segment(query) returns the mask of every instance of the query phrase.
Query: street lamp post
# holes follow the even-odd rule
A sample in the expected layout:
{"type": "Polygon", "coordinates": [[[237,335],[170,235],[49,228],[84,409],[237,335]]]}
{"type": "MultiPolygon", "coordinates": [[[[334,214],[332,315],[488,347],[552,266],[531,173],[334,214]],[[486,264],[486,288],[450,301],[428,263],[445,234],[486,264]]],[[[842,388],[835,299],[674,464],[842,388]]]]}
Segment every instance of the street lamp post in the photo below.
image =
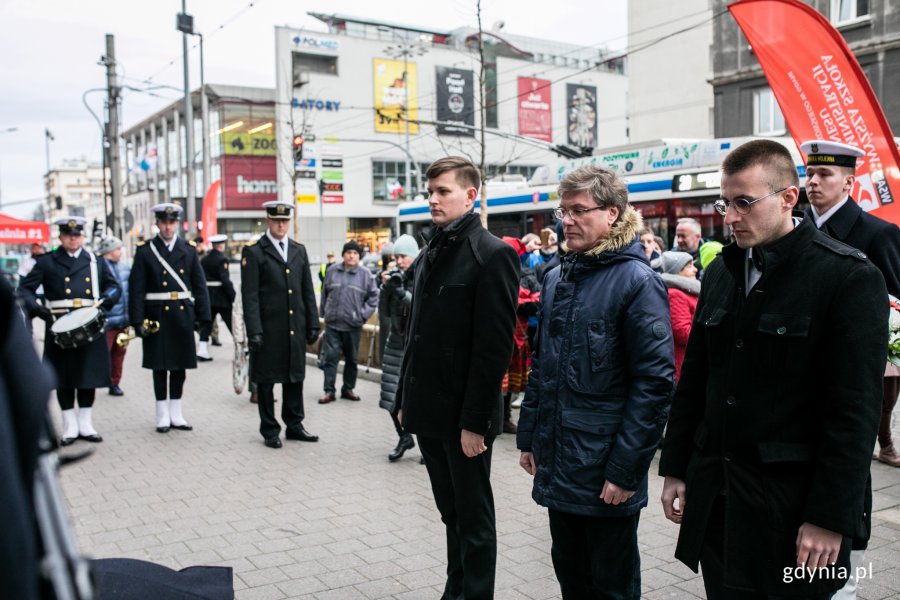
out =
{"type": "Polygon", "coordinates": [[[422,56],[429,50],[420,42],[412,42],[408,39],[404,39],[395,46],[390,46],[385,48],[385,52],[393,58],[403,58],[404,68],[404,105],[403,110],[404,114],[406,167],[405,180],[406,199],[411,201],[410,158],[411,160],[409,122],[410,116],[409,105],[409,91],[410,79],[408,65],[409,58],[412,56],[422,56]]]}
{"type": "MultiPolygon", "coordinates": [[[[0,134],[14,132],[18,130],[17,127],[9,127],[9,128],[2,130],[0,130],[0,134]]],[[[0,208],[2,208],[2,191],[0,191],[0,208]]]]}

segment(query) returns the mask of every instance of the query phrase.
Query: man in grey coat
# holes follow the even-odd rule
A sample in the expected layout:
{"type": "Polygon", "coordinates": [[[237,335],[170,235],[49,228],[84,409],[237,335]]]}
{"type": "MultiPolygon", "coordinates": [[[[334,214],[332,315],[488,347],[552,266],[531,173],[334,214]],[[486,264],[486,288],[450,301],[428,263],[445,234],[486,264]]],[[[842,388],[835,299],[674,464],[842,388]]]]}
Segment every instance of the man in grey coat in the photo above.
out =
{"type": "Polygon", "coordinates": [[[357,353],[363,325],[374,312],[378,304],[378,290],[373,276],[368,269],[359,267],[361,248],[355,240],[345,244],[342,250],[342,262],[328,269],[324,281],[321,299],[321,315],[325,319],[324,394],[319,400],[320,405],[335,401],[337,365],[342,353],[345,361],[341,398],[358,402],[360,398],[354,391],[357,375],[357,353]]]}

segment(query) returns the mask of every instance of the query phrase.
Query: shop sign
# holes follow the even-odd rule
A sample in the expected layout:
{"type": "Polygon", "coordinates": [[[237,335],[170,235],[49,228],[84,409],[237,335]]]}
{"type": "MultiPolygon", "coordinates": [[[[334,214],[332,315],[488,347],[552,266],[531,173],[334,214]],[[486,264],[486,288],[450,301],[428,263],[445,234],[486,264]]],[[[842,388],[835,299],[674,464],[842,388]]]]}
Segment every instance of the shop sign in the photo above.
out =
{"type": "Polygon", "coordinates": [[[253,210],[260,209],[263,202],[277,199],[277,162],[274,157],[260,156],[222,156],[223,187],[222,192],[224,210],[253,210]]]}
{"type": "Polygon", "coordinates": [[[299,99],[295,97],[291,102],[292,107],[296,108],[323,111],[333,111],[335,112],[339,110],[341,102],[336,100],[326,100],[311,98],[299,99]]]}
{"type": "Polygon", "coordinates": [[[229,131],[221,134],[224,154],[227,156],[261,156],[274,157],[277,153],[277,145],[274,134],[268,133],[262,133],[250,134],[246,132],[229,131]]]}
{"type": "Polygon", "coordinates": [[[320,50],[339,51],[340,44],[338,40],[307,35],[303,34],[299,34],[292,38],[294,45],[303,48],[320,50]]]}

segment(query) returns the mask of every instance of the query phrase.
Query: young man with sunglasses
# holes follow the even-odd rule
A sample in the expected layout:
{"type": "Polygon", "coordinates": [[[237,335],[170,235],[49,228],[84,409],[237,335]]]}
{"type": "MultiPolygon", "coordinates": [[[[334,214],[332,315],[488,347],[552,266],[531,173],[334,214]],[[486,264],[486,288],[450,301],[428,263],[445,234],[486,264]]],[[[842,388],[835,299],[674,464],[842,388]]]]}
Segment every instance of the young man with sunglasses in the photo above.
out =
{"type": "Polygon", "coordinates": [[[798,177],[791,155],[783,145],[767,140],[753,140],[733,150],[723,161],[719,209],[735,238],[708,267],[672,408],[660,463],[660,474],[666,477],[661,500],[667,518],[681,525],[675,556],[695,571],[701,565],[707,598],[737,600],[780,597],[826,599],[843,586],[848,574],[851,539],[866,536],[864,499],[869,488],[868,468],[881,410],[881,381],[887,337],[887,298],[883,276],[862,252],[818,232],[812,219],[795,219],[791,213],[799,197],[798,177]]]}

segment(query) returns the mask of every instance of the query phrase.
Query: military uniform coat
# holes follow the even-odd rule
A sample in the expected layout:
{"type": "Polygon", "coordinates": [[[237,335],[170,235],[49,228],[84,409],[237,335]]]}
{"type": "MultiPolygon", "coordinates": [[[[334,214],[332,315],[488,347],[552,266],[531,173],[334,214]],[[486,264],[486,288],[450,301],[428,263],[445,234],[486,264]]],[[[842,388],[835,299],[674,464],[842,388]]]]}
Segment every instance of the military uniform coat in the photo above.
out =
{"type": "Polygon", "coordinates": [[[805,521],[845,536],[835,570],[848,566],[851,539],[867,535],[864,498],[869,488],[869,467],[881,411],[888,310],[884,280],[877,268],[860,252],[817,231],[812,220],[804,219],[791,233],[753,252],[763,258],[763,274],[748,296],[745,292],[746,252],[731,243],[707,269],[672,406],[658,473],[686,481],[686,502],[675,556],[696,572],[711,507],[722,490],[725,494],[724,537],[725,585],[779,596],[822,595],[843,587],[844,580],[834,576],[784,582],[783,569],[795,567],[797,530],[805,521]]]}
{"type": "Polygon", "coordinates": [[[245,247],[242,256],[242,270],[241,291],[247,339],[262,335],[264,348],[251,353],[250,380],[256,383],[301,383],[305,375],[307,337],[319,328],[318,313],[308,257],[305,246],[287,238],[287,263],[265,234],[257,243],[245,247]]]}
{"type": "Polygon", "coordinates": [[[204,274],[194,245],[177,237],[171,253],[157,235],[148,242],[139,245],[136,251],[129,280],[129,310],[130,324],[137,326],[147,319],[160,322],[160,329],[158,333],[148,335],[143,341],[143,368],[155,370],[176,370],[197,368],[194,332],[194,324],[209,321],[211,317],[208,293],[204,274]],[[193,300],[188,299],[146,300],[144,294],[182,292],[181,288],[172,274],[167,271],[152,252],[150,244],[154,245],[161,255],[177,273],[193,296],[193,300]]]}
{"type": "Polygon", "coordinates": [[[201,259],[201,264],[207,281],[210,304],[211,308],[231,309],[236,293],[229,274],[229,262],[225,254],[214,249],[201,259]],[[213,282],[220,282],[222,285],[214,285],[213,282]]]}
{"type": "MultiPolygon", "coordinates": [[[[38,305],[35,293],[39,286],[44,285],[44,295],[47,301],[81,299],[87,301],[92,298],[91,259],[89,252],[83,248],[77,258],[73,258],[61,247],[54,251],[38,257],[33,268],[18,287],[30,314],[38,305]]],[[[109,353],[105,335],[100,336],[88,345],[72,349],[63,349],[55,343],[48,323],[44,344],[44,361],[50,364],[56,372],[58,389],[93,389],[110,386],[110,372],[109,353]]],[[[101,298],[107,298],[101,306],[102,310],[109,310],[117,301],[121,292],[119,284],[104,260],[97,258],[97,273],[101,298]]]]}
{"type": "MultiPolygon", "coordinates": [[[[836,239],[865,253],[874,265],[881,271],[884,276],[888,293],[900,299],[900,228],[895,224],[863,211],[853,198],[849,198],[847,202],[824,223],[821,230],[836,239]]],[[[806,216],[814,222],[812,208],[807,208],[806,216]]]]}

